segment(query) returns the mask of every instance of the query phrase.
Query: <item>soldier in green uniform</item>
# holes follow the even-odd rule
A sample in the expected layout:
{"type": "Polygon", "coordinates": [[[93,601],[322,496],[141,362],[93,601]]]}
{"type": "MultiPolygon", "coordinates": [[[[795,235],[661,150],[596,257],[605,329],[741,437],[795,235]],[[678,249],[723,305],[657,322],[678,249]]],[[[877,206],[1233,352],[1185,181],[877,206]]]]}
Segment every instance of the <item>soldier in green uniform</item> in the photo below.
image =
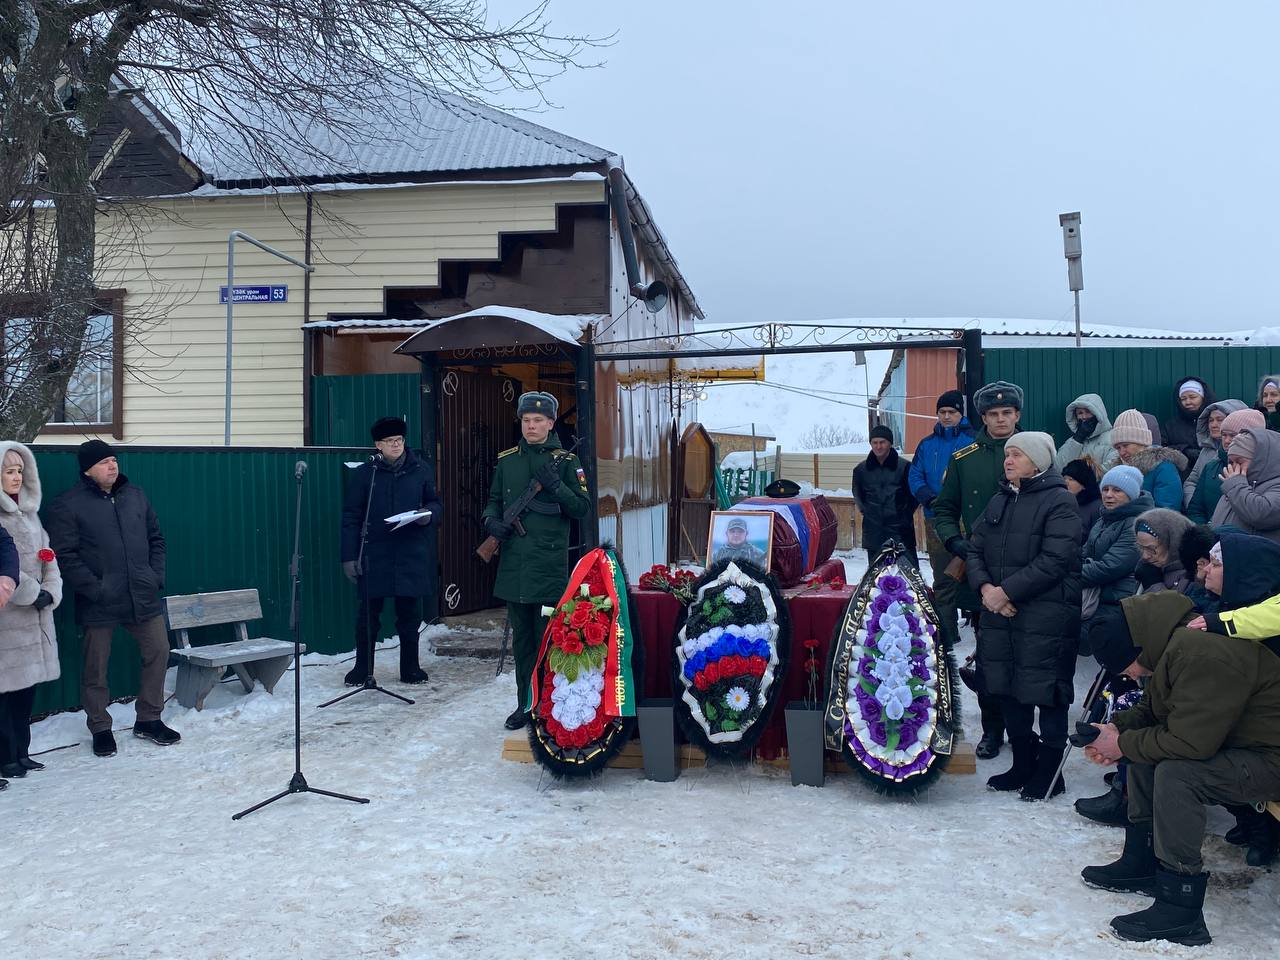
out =
{"type": "MultiPolygon", "coordinates": [[[[1017,430],[1023,403],[1023,390],[1015,384],[997,380],[980,388],[974,395],[974,405],[984,424],[973,443],[954,452],[944,473],[940,493],[933,502],[935,533],[955,559],[944,571],[934,570],[934,592],[940,615],[946,618],[948,611],[957,608],[969,612],[982,610],[981,599],[968,586],[963,575],[963,562],[967,559],[969,535],[991,499],[995,495],[1004,476],[1003,464],[1005,443],[1017,430]]],[[[988,759],[998,756],[1004,737],[1004,726],[999,701],[983,692],[982,679],[979,675],[976,683],[983,733],[975,751],[978,757],[988,759]]],[[[953,613],[947,622],[955,622],[953,613]]]]}
{"type": "Polygon", "coordinates": [[[516,406],[523,436],[518,446],[500,452],[483,519],[486,532],[501,542],[494,595],[507,602],[518,691],[518,705],[505,722],[506,729],[517,730],[525,726],[530,678],[545,622],[540,613],[541,606],[557,604],[569,580],[568,554],[570,519],[579,519],[589,511],[589,500],[585,474],[576,456],[563,448],[553,429],[558,411],[558,400],[548,393],[530,392],[521,395],[516,406]],[[535,479],[542,487],[518,520],[525,530],[523,537],[503,517],[508,505],[518,500],[535,479]]]}

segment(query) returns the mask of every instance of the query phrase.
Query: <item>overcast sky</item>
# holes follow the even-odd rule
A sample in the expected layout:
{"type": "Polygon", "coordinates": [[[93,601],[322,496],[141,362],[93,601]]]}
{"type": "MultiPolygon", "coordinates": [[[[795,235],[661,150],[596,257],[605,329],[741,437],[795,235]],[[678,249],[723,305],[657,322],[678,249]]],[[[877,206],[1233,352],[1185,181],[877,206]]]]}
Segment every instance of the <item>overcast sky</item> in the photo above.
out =
{"type": "MultiPolygon", "coordinates": [[[[1186,330],[1238,329],[1279,323],[1273,290],[1277,263],[1276,108],[1280,100],[1280,4],[1258,2],[1001,2],[825,3],[551,0],[553,25],[565,31],[618,35],[601,68],[559,77],[546,90],[558,109],[529,118],[622,154],[709,318],[720,323],[864,316],[1071,318],[1058,213],[1081,210],[1085,282],[1083,320],[1186,330]]],[[[495,15],[526,8],[532,0],[490,0],[495,15]]]]}

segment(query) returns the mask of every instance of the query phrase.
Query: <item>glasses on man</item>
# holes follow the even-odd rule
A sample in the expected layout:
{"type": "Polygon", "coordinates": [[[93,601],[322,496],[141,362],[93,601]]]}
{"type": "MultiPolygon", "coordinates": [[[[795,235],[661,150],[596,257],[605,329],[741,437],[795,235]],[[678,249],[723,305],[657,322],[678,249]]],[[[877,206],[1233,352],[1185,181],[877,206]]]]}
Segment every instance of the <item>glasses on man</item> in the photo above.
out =
{"type": "Polygon", "coordinates": [[[392,446],[403,445],[405,441],[403,437],[388,437],[376,442],[378,443],[392,446]]]}

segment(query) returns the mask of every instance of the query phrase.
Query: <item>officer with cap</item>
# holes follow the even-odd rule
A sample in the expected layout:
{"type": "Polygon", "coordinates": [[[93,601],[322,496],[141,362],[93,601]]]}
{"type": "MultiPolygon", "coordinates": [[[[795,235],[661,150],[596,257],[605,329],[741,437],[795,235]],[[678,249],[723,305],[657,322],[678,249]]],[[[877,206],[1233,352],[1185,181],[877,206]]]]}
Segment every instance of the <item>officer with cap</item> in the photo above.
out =
{"type": "Polygon", "coordinates": [[[715,551],[713,562],[729,560],[747,562],[763,568],[766,564],[766,555],[761,549],[748,541],[748,525],[743,518],[735,518],[730,520],[726,528],[726,543],[715,551]]]}
{"type": "Polygon", "coordinates": [[[356,664],[343,680],[349,686],[360,686],[372,673],[374,651],[386,598],[393,598],[396,630],[399,638],[400,681],[411,684],[427,683],[428,675],[419,664],[419,627],[424,616],[434,618],[438,584],[438,527],[444,510],[436,492],[432,469],[420,455],[406,446],[407,423],[398,417],[383,417],[373,424],[370,431],[377,450],[370,462],[360,465],[346,492],[342,521],[340,553],[344,574],[357,586],[356,664]],[[388,517],[420,509],[431,512],[402,527],[385,522],[388,517]],[[366,537],[361,558],[362,531],[366,537]]]}
{"type": "Polygon", "coordinates": [[[546,392],[527,392],[518,397],[517,410],[522,436],[519,445],[499,453],[487,507],[483,513],[484,531],[501,542],[494,596],[506,601],[516,670],[518,704],[505,721],[506,729],[515,730],[525,726],[530,679],[545,623],[539,608],[557,603],[569,581],[568,550],[571,519],[581,519],[588,511],[590,504],[585,474],[576,456],[563,448],[553,428],[558,414],[558,399],[546,392]],[[535,483],[541,487],[520,516],[504,519],[505,512],[535,483]],[[517,519],[525,531],[522,536],[515,527],[517,519]]]}

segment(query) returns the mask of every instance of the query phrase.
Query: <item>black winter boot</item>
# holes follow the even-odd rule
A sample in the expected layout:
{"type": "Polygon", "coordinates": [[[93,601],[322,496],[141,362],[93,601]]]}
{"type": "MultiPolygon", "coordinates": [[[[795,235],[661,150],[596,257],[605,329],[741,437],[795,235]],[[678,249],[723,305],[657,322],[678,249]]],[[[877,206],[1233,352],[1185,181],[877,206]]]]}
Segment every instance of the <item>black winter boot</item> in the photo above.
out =
{"type": "Polygon", "coordinates": [[[1115,917],[1111,922],[1112,929],[1119,938],[1132,941],[1163,940],[1184,945],[1206,945],[1212,941],[1204,921],[1202,909],[1209,875],[1204,872],[1193,875],[1177,874],[1157,867],[1155,902],[1143,911],[1115,917]]]}
{"type": "Polygon", "coordinates": [[[24,778],[27,774],[27,769],[16,762],[10,763],[0,764],[0,776],[16,779],[24,778]]]}
{"type": "Polygon", "coordinates": [[[419,665],[419,636],[416,628],[411,634],[399,633],[400,651],[400,681],[407,684],[422,684],[428,682],[429,678],[428,673],[419,665]]]}
{"type": "Polygon", "coordinates": [[[35,771],[44,770],[47,766],[43,763],[35,760],[28,756],[19,757],[19,764],[29,771],[35,771]]]}
{"type": "Polygon", "coordinates": [[[521,729],[526,726],[527,718],[525,711],[520,708],[518,708],[505,719],[504,726],[507,730],[515,731],[521,729]]]}
{"type": "Polygon", "coordinates": [[[1039,741],[1035,736],[1027,738],[1017,738],[1010,741],[1013,758],[1013,766],[1003,774],[993,776],[986,781],[989,788],[998,791],[1010,791],[1020,789],[1030,781],[1035,772],[1039,741]]]}
{"type": "Polygon", "coordinates": [[[1075,811],[1083,817],[1097,823],[1109,826],[1125,827],[1128,823],[1127,812],[1127,800],[1123,786],[1113,780],[1107,793],[1097,797],[1077,799],[1074,804],[1075,811]]]}
{"type": "Polygon", "coordinates": [[[1023,801],[1034,801],[1045,800],[1065,792],[1065,776],[1057,775],[1066,750],[1065,746],[1058,748],[1047,748],[1041,743],[1037,749],[1035,766],[1031,779],[1021,788],[1020,796],[1023,801]]]}
{"type": "Polygon", "coordinates": [[[178,743],[181,739],[180,733],[166,726],[162,720],[158,720],[143,722],[135,722],[133,729],[133,735],[137,738],[149,740],[157,745],[166,746],[178,743]]]}
{"type": "Polygon", "coordinates": [[[344,677],[344,685],[354,687],[363,686],[367,678],[371,674],[370,667],[371,652],[363,646],[357,639],[356,652],[356,658],[354,666],[344,677]]]}
{"type": "Polygon", "coordinates": [[[1255,812],[1251,806],[1224,804],[1224,808],[1233,815],[1236,821],[1235,825],[1226,832],[1223,839],[1230,844],[1238,846],[1247,846],[1249,841],[1249,829],[1252,817],[1255,812]]]}
{"type": "Polygon", "coordinates": [[[1245,862],[1252,867],[1267,867],[1275,860],[1280,849],[1280,823],[1268,812],[1251,811],[1255,817],[1249,822],[1248,835],[1248,848],[1245,862]]]}
{"type": "Polygon", "coordinates": [[[113,733],[109,730],[96,732],[92,734],[93,742],[92,748],[95,755],[99,757],[109,757],[117,754],[117,745],[113,733]]]}
{"type": "Polygon", "coordinates": [[[1158,865],[1153,848],[1152,824],[1148,821],[1140,824],[1130,824],[1126,827],[1124,848],[1119,859],[1113,863],[1101,866],[1088,866],[1082,870],[1081,876],[1085,884],[1092,887],[1117,892],[1138,892],[1150,896],[1155,896],[1155,876],[1158,865]]]}

